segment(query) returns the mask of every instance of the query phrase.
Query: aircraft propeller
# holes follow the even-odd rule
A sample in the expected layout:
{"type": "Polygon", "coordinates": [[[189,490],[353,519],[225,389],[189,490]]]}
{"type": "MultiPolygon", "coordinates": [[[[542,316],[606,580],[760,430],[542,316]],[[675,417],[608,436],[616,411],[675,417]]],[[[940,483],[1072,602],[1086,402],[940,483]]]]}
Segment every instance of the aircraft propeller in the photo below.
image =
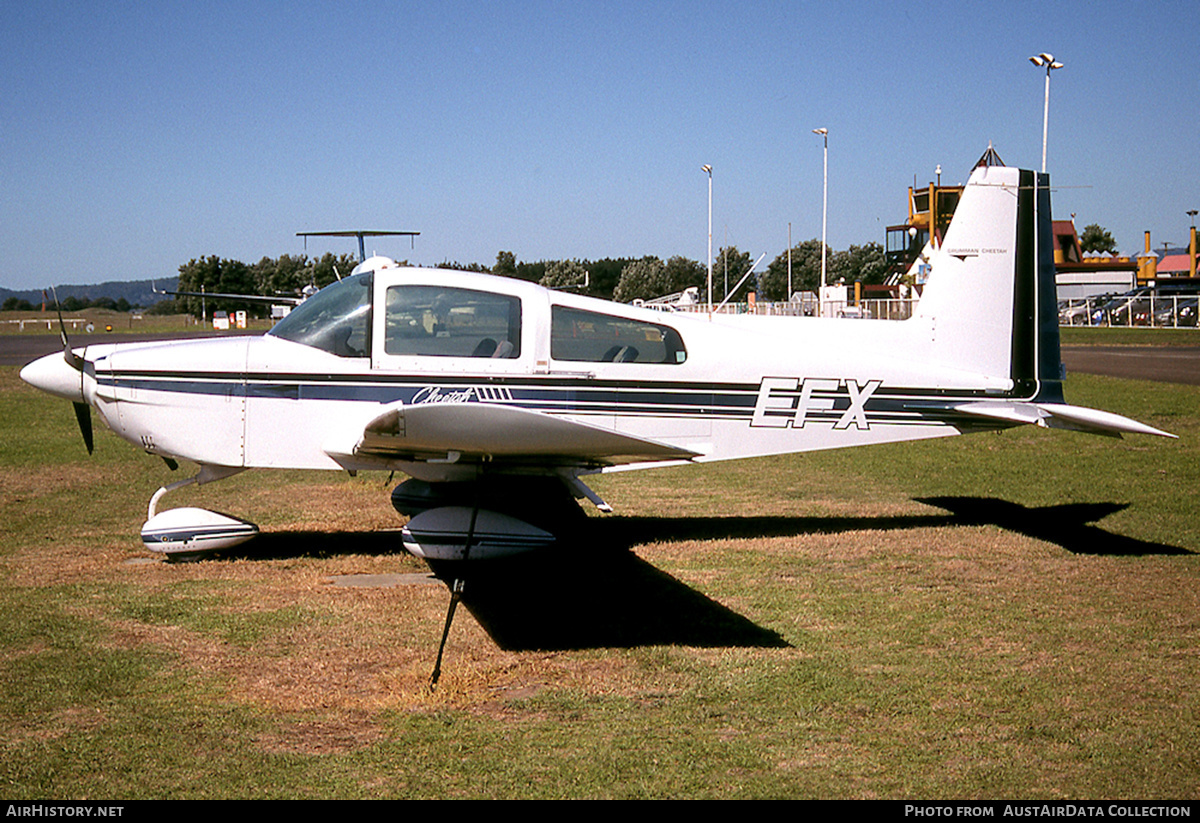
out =
{"type": "MultiPolygon", "coordinates": [[[[85,359],[74,352],[69,342],[59,301],[54,286],[51,290],[54,300],[64,352],[64,359],[69,366],[79,372],[82,378],[86,363],[85,359]]],[[[74,411],[88,454],[92,454],[94,450],[93,430],[90,405],[86,402],[73,402],[74,411]]]]}
{"type": "Polygon", "coordinates": [[[89,404],[76,402],[73,405],[78,424],[89,456],[94,450],[93,431],[89,404]]]}

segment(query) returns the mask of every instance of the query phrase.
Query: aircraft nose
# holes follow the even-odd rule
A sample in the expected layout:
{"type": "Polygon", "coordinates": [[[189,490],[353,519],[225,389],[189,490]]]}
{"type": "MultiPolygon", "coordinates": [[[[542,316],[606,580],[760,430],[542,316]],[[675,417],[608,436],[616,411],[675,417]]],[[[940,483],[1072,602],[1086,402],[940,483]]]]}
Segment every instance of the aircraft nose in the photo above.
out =
{"type": "Polygon", "coordinates": [[[82,372],[74,368],[66,362],[63,353],[57,352],[42,357],[26,365],[20,372],[21,379],[38,389],[62,398],[78,403],[87,402],[84,398],[82,372]]]}

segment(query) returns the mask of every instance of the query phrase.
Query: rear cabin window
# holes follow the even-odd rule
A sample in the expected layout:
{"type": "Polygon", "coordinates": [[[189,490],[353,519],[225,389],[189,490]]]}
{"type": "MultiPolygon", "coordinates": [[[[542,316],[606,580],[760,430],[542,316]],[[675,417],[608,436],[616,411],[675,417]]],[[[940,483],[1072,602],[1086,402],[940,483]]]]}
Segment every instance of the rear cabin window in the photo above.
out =
{"type": "Polygon", "coordinates": [[[474,290],[428,286],[394,286],[387,289],[386,308],[385,352],[389,355],[492,358],[517,358],[520,354],[521,304],[516,297],[474,290]]]}
{"type": "Polygon", "coordinates": [[[552,306],[551,357],[561,361],[678,364],[686,361],[686,350],[678,332],[668,326],[560,306],[552,306]]]}

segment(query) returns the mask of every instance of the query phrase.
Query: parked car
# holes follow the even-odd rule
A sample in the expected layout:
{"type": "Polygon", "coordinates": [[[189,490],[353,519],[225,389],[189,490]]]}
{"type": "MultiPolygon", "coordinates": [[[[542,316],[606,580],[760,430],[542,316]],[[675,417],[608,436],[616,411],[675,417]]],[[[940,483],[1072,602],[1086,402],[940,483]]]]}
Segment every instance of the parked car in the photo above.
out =
{"type": "Polygon", "coordinates": [[[1109,299],[1108,295],[1080,299],[1059,300],[1059,324],[1066,326],[1085,326],[1090,325],[1090,319],[1093,313],[1098,307],[1109,299]]]}
{"type": "Polygon", "coordinates": [[[1196,295],[1190,297],[1160,298],[1155,307],[1154,314],[1154,325],[1165,327],[1197,327],[1197,317],[1200,300],[1196,295]]]}
{"type": "Polygon", "coordinates": [[[1146,299],[1146,310],[1149,306],[1148,295],[1152,292],[1148,287],[1142,287],[1113,297],[1102,303],[1092,313],[1092,325],[1128,326],[1133,324],[1131,319],[1134,314],[1134,305],[1136,301],[1146,299]]]}
{"type": "Polygon", "coordinates": [[[1155,317],[1161,309],[1173,304],[1175,298],[1193,297],[1200,294],[1200,286],[1189,283],[1164,283],[1154,287],[1140,287],[1110,299],[1092,313],[1092,325],[1130,326],[1145,326],[1156,324],[1155,317]]]}

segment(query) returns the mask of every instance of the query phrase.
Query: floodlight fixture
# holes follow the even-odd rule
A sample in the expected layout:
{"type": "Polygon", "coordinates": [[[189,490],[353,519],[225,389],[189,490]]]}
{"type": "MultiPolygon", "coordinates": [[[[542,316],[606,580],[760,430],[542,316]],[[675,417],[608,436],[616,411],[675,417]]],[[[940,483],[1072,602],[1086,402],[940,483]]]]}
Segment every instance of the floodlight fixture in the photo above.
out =
{"type": "Polygon", "coordinates": [[[1064,64],[1055,60],[1052,54],[1046,53],[1039,54],[1029,57],[1030,62],[1039,67],[1045,67],[1046,71],[1043,131],[1042,174],[1046,172],[1046,153],[1048,126],[1048,113],[1050,89],[1050,74],[1052,70],[1062,68],[1064,64]]]}

